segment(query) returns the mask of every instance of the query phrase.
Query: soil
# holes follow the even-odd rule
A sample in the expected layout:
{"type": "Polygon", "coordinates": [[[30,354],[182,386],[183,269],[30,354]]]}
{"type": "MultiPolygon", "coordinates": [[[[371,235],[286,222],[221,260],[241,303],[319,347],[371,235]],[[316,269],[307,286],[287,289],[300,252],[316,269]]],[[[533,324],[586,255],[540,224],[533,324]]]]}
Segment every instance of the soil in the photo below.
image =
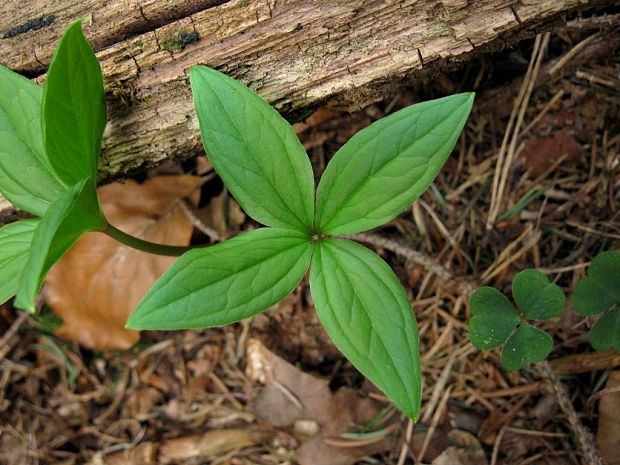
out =
{"type": "MultiPolygon", "coordinates": [[[[476,102],[464,133],[434,185],[409,210],[372,234],[397,241],[442,265],[455,280],[447,280],[422,264],[384,247],[371,246],[394,268],[410,296],[420,330],[424,380],[422,421],[412,429],[405,417],[393,414],[394,427],[380,437],[390,439],[389,445],[354,463],[408,464],[433,462],[444,450],[450,433],[467,431],[484,453],[477,461],[435,463],[548,464],[586,464],[576,434],[539,371],[532,366],[512,374],[502,369],[498,351],[481,353],[467,341],[468,289],[454,282],[494,286],[510,295],[510,283],[518,270],[536,267],[569,293],[599,250],[620,250],[620,30],[599,30],[586,24],[551,33],[536,77],[526,73],[539,39],[527,40],[502,53],[485,55],[451,74],[441,75],[421,88],[404,88],[384,101],[353,114],[340,113],[337,106],[326,104],[297,128],[318,176],[336,150],[356,132],[379,118],[413,103],[462,91],[476,90],[476,102]],[[491,204],[495,168],[506,136],[508,159],[505,187],[491,204]],[[522,104],[524,117],[516,136],[507,126],[524,83],[532,85],[531,95],[522,104]],[[412,439],[412,430],[429,438],[424,457],[418,457],[422,445],[412,439]],[[496,220],[487,225],[493,206],[498,205],[496,220]]],[[[267,464],[297,464],[296,450],[306,439],[294,426],[276,426],[263,421],[252,407],[264,386],[247,375],[247,341],[260,340],[266,348],[306,373],[327,380],[333,392],[344,387],[388,404],[336,350],[317,320],[306,280],[290,296],[268,311],[245,322],[214,330],[142,333],[141,341],[129,350],[102,352],[85,348],[53,335],[54,320],[46,310],[38,317],[23,316],[7,304],[0,308],[0,329],[4,334],[0,346],[0,462],[8,464],[154,463],[267,464]],[[224,430],[229,447],[200,449],[197,435],[224,430]]],[[[600,357],[588,344],[587,333],[591,324],[569,308],[562,317],[541,324],[555,339],[550,360],[583,424],[595,435],[599,428],[599,395],[620,359],[609,352],[600,357]]],[[[161,167],[146,175],[203,171],[205,167],[193,161],[161,167]]],[[[214,176],[203,187],[201,209],[222,193],[222,183],[214,176]]],[[[258,226],[248,219],[230,225],[229,235],[258,226]]],[[[197,231],[194,244],[208,240],[197,231]]],[[[335,447],[352,447],[340,441],[335,447]]]]}

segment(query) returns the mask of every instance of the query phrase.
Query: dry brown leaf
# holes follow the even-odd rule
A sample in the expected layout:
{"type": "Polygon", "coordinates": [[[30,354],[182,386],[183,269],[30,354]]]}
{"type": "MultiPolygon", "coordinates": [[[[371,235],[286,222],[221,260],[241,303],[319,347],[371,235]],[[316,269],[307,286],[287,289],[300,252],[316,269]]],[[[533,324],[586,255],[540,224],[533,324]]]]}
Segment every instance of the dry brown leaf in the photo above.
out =
{"type": "Polygon", "coordinates": [[[242,448],[251,446],[265,442],[274,434],[272,430],[257,428],[248,428],[246,429],[232,429],[212,430],[200,435],[182,437],[168,440],[162,443],[159,449],[159,459],[158,463],[163,464],[171,463],[208,456],[219,456],[238,448],[242,448]]]}
{"type": "Polygon", "coordinates": [[[561,157],[566,157],[566,160],[573,160],[578,158],[582,151],[581,145],[576,140],[567,130],[561,130],[548,137],[529,139],[525,144],[523,149],[519,155],[525,162],[527,167],[531,172],[533,176],[539,176],[555,163],[561,157]]]}
{"type": "MultiPolygon", "coordinates": [[[[599,406],[599,417],[597,437],[597,444],[602,458],[606,465],[620,465],[620,392],[612,392],[602,395],[599,406]]],[[[620,387],[620,371],[615,371],[610,374],[606,384],[606,390],[611,390],[620,387]]]]}
{"type": "Polygon", "coordinates": [[[453,430],[448,433],[450,440],[456,444],[447,448],[438,456],[432,461],[432,465],[487,465],[488,463],[483,449],[477,438],[471,434],[467,432],[459,430],[453,430]]]}
{"type": "Polygon", "coordinates": [[[389,435],[372,443],[353,447],[336,447],[325,443],[326,438],[336,438],[356,425],[363,425],[379,412],[382,405],[372,399],[359,396],[357,392],[348,388],[341,388],[336,394],[332,394],[327,380],[316,378],[302,371],[271,352],[258,340],[252,339],[248,341],[247,358],[247,375],[251,381],[266,384],[252,403],[253,412],[260,418],[275,426],[293,425],[301,421],[316,422],[320,429],[317,435],[306,440],[297,451],[296,456],[301,465],[351,465],[366,456],[390,449],[395,446],[394,436],[389,435]]]}
{"type": "MultiPolygon", "coordinates": [[[[166,257],[149,254],[129,248],[101,233],[90,233],[83,236],[53,268],[46,279],[45,293],[48,304],[64,321],[57,333],[62,337],[75,341],[85,346],[98,349],[129,348],[139,339],[139,332],[123,329],[126,319],[145,293],[173,261],[175,257],[166,257]]],[[[100,187],[98,193],[104,213],[111,224],[127,233],[149,241],[163,244],[185,246],[190,242],[193,226],[179,205],[179,200],[188,197],[196,204],[199,196],[200,177],[190,176],[162,176],[152,178],[141,184],[131,180],[123,183],[116,183],[100,187]]]]}
{"type": "Polygon", "coordinates": [[[208,227],[217,232],[219,239],[224,240],[233,232],[237,231],[246,218],[245,214],[236,201],[224,190],[220,195],[213,197],[207,205],[196,212],[199,219],[208,227]]]}

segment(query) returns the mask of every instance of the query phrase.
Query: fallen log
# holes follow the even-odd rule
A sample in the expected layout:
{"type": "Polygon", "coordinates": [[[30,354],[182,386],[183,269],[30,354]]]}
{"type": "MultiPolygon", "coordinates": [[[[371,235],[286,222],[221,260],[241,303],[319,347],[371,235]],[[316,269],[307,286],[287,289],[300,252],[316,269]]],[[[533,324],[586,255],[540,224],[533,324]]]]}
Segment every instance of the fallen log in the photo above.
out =
{"type": "Polygon", "coordinates": [[[115,0],[102,4],[94,0],[77,3],[9,0],[0,14],[0,63],[34,77],[45,71],[57,41],[67,24],[81,16],[90,18],[84,29],[100,58],[105,77],[110,109],[100,169],[102,179],[155,165],[165,159],[186,158],[202,151],[187,75],[189,67],[195,64],[206,64],[239,79],[253,88],[289,119],[298,119],[328,99],[348,109],[360,108],[384,97],[400,86],[427,79],[437,72],[472,58],[476,53],[499,49],[562,21],[567,13],[615,2],[591,0],[359,0],[338,2],[327,0],[235,0],[227,2],[212,0],[115,0]]]}

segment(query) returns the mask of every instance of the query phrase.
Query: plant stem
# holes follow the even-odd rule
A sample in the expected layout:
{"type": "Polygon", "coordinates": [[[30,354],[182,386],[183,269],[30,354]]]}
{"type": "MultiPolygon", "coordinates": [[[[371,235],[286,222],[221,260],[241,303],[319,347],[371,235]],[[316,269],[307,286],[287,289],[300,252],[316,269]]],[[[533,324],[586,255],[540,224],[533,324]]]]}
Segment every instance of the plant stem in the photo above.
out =
{"type": "Polygon", "coordinates": [[[125,233],[108,223],[102,231],[101,231],[116,240],[128,246],[141,251],[157,255],[172,256],[179,256],[191,249],[194,247],[174,246],[158,244],[140,239],[125,233]]]}

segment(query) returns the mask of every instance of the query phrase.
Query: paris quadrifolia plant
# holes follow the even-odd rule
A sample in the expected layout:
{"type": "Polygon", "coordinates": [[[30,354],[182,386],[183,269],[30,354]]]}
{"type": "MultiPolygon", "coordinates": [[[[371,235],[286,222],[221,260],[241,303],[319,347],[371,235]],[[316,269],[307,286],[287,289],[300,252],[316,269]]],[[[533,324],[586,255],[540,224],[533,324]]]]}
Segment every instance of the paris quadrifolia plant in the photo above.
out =
{"type": "Polygon", "coordinates": [[[96,175],[106,117],[106,106],[102,75],[98,62],[77,21],[66,30],[54,55],[43,88],[4,67],[0,67],[0,192],[17,207],[38,217],[10,224],[0,230],[0,300],[4,301],[16,294],[15,306],[34,313],[37,295],[48,270],[84,232],[101,231],[131,246],[157,254],[182,255],[153,286],[126,322],[128,328],[168,330],[213,327],[234,323],[265,310],[293,291],[309,270],[310,289],[320,321],[342,353],[407,415],[417,419],[420,410],[421,382],[416,321],[406,293],[392,269],[374,252],[343,236],[357,233],[382,225],[408,208],[431,185],[453,148],[472,108],[473,93],[465,93],[410,106],[382,119],[356,134],[333,156],[316,189],[310,161],[290,124],[248,87],[207,66],[193,66],[188,72],[206,154],[223,182],[249,216],[265,226],[212,246],[188,250],[148,243],[117,230],[104,217],[96,194],[96,175]]]}

